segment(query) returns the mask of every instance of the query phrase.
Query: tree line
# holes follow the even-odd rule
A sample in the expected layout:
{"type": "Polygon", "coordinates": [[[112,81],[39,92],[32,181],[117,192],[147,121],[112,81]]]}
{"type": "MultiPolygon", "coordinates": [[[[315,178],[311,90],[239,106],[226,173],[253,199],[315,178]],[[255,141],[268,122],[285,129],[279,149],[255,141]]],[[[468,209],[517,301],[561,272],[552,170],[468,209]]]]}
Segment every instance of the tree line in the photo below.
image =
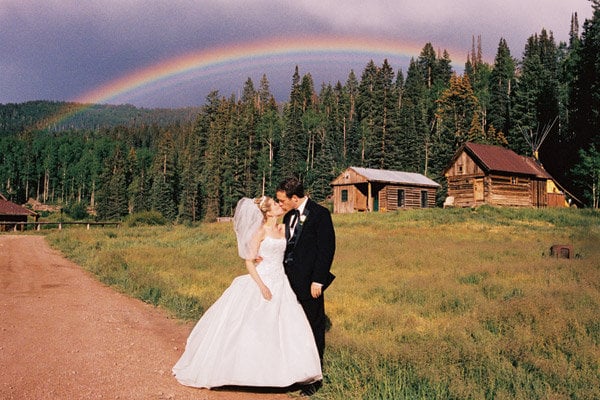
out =
{"type": "MultiPolygon", "coordinates": [[[[16,202],[24,203],[29,197],[67,207],[77,204],[90,205],[102,220],[121,219],[131,213],[156,210],[169,220],[196,221],[231,215],[239,197],[272,194],[280,178],[293,174],[301,178],[313,198],[321,202],[331,193],[330,182],[350,165],[422,173],[443,185],[438,197],[441,203],[445,195],[444,170],[459,147],[468,141],[501,145],[527,156],[537,155],[546,169],[571,193],[597,208],[600,167],[599,139],[600,121],[600,0],[592,0],[593,18],[585,21],[581,34],[576,13],[572,16],[568,43],[556,43],[551,32],[544,30],[529,37],[520,60],[513,56],[505,39],[500,39],[493,63],[484,62],[480,38],[474,38],[462,76],[454,72],[449,53],[435,50],[431,43],[426,43],[418,57],[411,59],[407,71],[395,71],[386,59],[379,65],[370,60],[359,76],[351,69],[345,82],[315,84],[310,73],[301,74],[297,66],[292,75],[289,101],[276,103],[265,74],[257,85],[248,78],[239,98],[212,91],[193,117],[161,124],[155,122],[78,128],[73,125],[61,129],[22,124],[18,130],[0,136],[0,191],[16,202]]],[[[6,113],[6,106],[0,106],[0,127],[15,126],[14,119],[27,119],[16,104],[6,113]]]]}

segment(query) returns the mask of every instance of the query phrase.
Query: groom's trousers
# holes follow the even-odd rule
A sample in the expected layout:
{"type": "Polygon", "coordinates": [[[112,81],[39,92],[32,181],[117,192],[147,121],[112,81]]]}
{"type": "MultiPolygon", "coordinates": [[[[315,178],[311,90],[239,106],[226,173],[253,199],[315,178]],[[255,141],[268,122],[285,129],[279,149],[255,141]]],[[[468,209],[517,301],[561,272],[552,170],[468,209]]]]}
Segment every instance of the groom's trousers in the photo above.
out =
{"type": "Polygon", "coordinates": [[[323,364],[323,359],[325,343],[326,317],[324,307],[324,298],[323,294],[317,298],[312,298],[300,300],[300,303],[303,308],[312,329],[322,366],[323,364]]]}

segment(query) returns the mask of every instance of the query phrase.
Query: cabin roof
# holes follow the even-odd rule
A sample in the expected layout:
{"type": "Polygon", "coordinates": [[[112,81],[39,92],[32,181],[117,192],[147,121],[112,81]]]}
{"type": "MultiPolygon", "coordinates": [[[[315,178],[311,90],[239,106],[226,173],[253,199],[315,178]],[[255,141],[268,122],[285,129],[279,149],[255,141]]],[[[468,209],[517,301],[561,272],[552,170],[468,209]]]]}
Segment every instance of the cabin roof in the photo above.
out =
{"type": "Polygon", "coordinates": [[[36,213],[26,208],[9,201],[0,193],[0,215],[37,215],[36,213]]]}
{"type": "Polygon", "coordinates": [[[358,167],[348,167],[353,170],[358,174],[364,177],[367,181],[406,184],[425,186],[439,187],[441,185],[421,174],[409,172],[390,170],[375,169],[358,167]]]}
{"type": "Polygon", "coordinates": [[[553,179],[535,159],[519,155],[512,150],[498,146],[468,142],[463,145],[463,149],[486,171],[505,172],[536,176],[540,178],[553,179]]]}

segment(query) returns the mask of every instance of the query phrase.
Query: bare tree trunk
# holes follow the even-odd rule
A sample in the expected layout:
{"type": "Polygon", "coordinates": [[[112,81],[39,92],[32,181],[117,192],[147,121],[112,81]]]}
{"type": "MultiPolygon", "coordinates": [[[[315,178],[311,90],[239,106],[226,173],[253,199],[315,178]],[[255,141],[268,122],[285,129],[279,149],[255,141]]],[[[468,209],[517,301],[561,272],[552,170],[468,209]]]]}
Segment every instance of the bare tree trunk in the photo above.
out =
{"type": "Polygon", "coordinates": [[[271,137],[268,142],[269,150],[269,182],[270,186],[272,182],[273,162],[274,158],[273,141],[271,137]]]}
{"type": "Polygon", "coordinates": [[[95,207],[95,181],[93,181],[92,184],[92,188],[90,196],[90,205],[93,210],[95,207]]]}
{"type": "Polygon", "coordinates": [[[347,153],[346,155],[347,149],[347,142],[346,134],[347,136],[346,127],[346,118],[344,115],[343,122],[343,155],[344,161],[347,157],[347,153]]]}
{"type": "Polygon", "coordinates": [[[46,203],[49,197],[49,172],[46,168],[44,176],[44,183],[43,198],[43,202],[46,203]]]}
{"type": "Polygon", "coordinates": [[[426,139],[425,146],[425,156],[424,171],[424,175],[427,176],[428,164],[428,154],[429,144],[427,140],[426,139]]]}

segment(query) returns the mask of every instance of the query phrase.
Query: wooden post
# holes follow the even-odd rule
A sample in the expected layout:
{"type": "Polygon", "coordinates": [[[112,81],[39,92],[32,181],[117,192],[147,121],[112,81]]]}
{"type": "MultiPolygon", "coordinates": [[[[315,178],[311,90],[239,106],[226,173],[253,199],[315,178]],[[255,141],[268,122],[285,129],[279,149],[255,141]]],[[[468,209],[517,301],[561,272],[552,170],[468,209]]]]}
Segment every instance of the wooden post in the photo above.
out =
{"type": "Polygon", "coordinates": [[[368,195],[367,202],[367,210],[368,212],[372,211],[372,205],[373,207],[372,200],[372,195],[371,190],[372,192],[371,182],[368,182],[368,190],[367,197],[368,195]]]}

